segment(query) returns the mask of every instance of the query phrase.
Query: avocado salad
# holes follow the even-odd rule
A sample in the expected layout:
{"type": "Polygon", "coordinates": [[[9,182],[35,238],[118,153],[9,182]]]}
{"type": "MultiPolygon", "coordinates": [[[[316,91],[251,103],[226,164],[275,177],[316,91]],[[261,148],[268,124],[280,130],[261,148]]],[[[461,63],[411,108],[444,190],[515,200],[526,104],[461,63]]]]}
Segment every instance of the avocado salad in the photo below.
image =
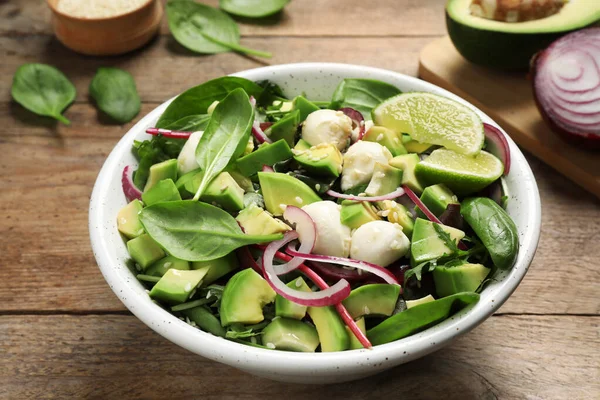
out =
{"type": "Polygon", "coordinates": [[[512,269],[519,247],[516,226],[505,210],[507,198],[501,179],[510,170],[510,150],[502,133],[460,102],[428,92],[403,92],[388,83],[366,79],[343,79],[329,101],[315,101],[301,95],[288,99],[279,86],[269,81],[254,82],[238,77],[221,77],[190,89],[176,97],[164,111],[144,141],[134,141],[132,150],[139,164],[123,168],[122,188],[129,203],[117,214],[117,226],[124,239],[131,258],[129,265],[154,302],[183,321],[210,334],[255,347],[302,352],[327,352],[366,348],[395,341],[430,327],[478,301],[480,292],[500,271],[512,269]]]}

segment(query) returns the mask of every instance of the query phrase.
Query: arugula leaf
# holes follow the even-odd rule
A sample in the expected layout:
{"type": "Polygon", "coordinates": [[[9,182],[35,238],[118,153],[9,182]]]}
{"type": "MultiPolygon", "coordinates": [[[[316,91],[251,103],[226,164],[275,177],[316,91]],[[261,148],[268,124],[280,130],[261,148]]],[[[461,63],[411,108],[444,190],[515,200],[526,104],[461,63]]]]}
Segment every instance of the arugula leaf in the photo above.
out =
{"type": "Polygon", "coordinates": [[[199,119],[199,115],[207,114],[208,107],[215,101],[221,101],[235,89],[242,88],[250,96],[258,97],[264,89],[251,81],[243,78],[227,76],[209,81],[189,89],[178,96],[172,101],[156,123],[156,128],[173,129],[174,126],[183,126],[195,117],[199,119]],[[188,121],[183,119],[188,117],[188,121]]]}
{"type": "Polygon", "coordinates": [[[239,45],[240,36],[238,27],[234,20],[225,13],[213,7],[187,0],[169,1],[166,5],[167,14],[169,26],[174,38],[182,45],[190,50],[204,54],[212,54],[234,50],[245,54],[269,58],[272,54],[247,48],[239,45]]]}
{"type": "Polygon", "coordinates": [[[51,117],[69,126],[70,121],[62,115],[62,111],[76,98],[76,90],[74,86],[62,72],[55,68],[45,64],[31,63],[20,66],[14,75],[11,90],[11,94],[14,100],[28,110],[39,115],[51,117]]]}
{"type": "Polygon", "coordinates": [[[249,139],[254,117],[254,110],[245,91],[240,88],[233,91],[222,101],[218,104],[213,112],[209,123],[197,146],[195,155],[197,163],[204,173],[198,189],[193,199],[198,200],[210,182],[227,167],[231,160],[237,159],[243,152],[249,139]]]}
{"type": "Polygon", "coordinates": [[[89,86],[90,95],[94,98],[99,109],[116,121],[122,123],[126,123],[132,120],[139,113],[141,106],[141,102],[137,91],[135,82],[131,74],[126,71],[116,68],[111,68],[101,67],[97,71],[89,86]]]}
{"type": "Polygon", "coordinates": [[[404,275],[404,281],[407,282],[410,278],[414,276],[419,281],[421,281],[423,273],[432,272],[437,266],[437,258],[436,260],[426,261],[417,265],[417,266],[406,271],[404,275]]]}
{"type": "Polygon", "coordinates": [[[148,234],[171,255],[186,261],[208,261],[224,256],[236,249],[245,245],[268,242],[282,238],[282,234],[266,235],[250,235],[244,234],[234,218],[225,211],[217,207],[202,202],[183,200],[159,203],[144,208],[139,214],[140,220],[148,234]]]}
{"type": "Polygon", "coordinates": [[[433,226],[438,236],[445,244],[451,251],[453,254],[457,254],[461,251],[460,250],[457,245],[457,244],[450,236],[450,234],[445,231],[440,224],[433,222],[433,226]]]}
{"type": "Polygon", "coordinates": [[[370,114],[373,108],[385,100],[402,92],[394,86],[381,81],[369,79],[355,79],[349,78],[343,80],[336,89],[333,95],[329,108],[336,109],[344,107],[350,107],[362,113],[364,117],[370,119],[370,114]]]}
{"type": "Polygon", "coordinates": [[[256,18],[260,18],[272,15],[280,11],[288,4],[290,0],[219,0],[219,7],[229,13],[232,14],[243,17],[256,18]]]}

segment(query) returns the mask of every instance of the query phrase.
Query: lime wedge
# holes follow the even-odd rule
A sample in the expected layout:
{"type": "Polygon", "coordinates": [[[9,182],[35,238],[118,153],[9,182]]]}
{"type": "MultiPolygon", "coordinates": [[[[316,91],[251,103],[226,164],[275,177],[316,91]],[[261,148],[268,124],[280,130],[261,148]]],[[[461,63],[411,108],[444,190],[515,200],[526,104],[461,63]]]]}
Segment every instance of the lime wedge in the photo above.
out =
{"type": "Polygon", "coordinates": [[[455,101],[438,95],[421,92],[401,93],[383,102],[373,110],[373,120],[375,124],[403,133],[409,134],[414,141],[438,145],[465,155],[476,155],[484,145],[484,130],[482,122],[478,115],[469,108],[455,101]]]}
{"type": "Polygon", "coordinates": [[[493,182],[501,176],[503,172],[503,165],[501,161],[491,154],[485,151],[481,151],[475,156],[469,156],[461,154],[451,150],[443,149],[437,149],[432,152],[430,156],[418,163],[415,168],[415,173],[419,180],[428,185],[443,183],[447,185],[454,193],[461,196],[477,192],[493,182]]]}

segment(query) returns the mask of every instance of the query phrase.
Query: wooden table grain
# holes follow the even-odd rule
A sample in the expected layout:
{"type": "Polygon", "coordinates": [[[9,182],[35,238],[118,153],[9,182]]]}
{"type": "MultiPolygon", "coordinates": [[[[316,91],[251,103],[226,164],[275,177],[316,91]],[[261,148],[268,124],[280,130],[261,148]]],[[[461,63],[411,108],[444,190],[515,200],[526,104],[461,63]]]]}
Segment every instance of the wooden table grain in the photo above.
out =
{"type": "Polygon", "coordinates": [[[193,85],[218,76],[267,64],[312,61],[346,62],[380,67],[416,76],[419,50],[427,43],[445,33],[443,0],[294,0],[281,15],[258,24],[241,23],[242,44],[274,52],[273,59],[265,61],[230,53],[211,56],[192,56],[173,41],[164,22],[159,36],[145,48],[125,56],[100,58],[80,56],[67,50],[52,36],[49,12],[44,1],[34,0],[0,1],[0,296],[0,399],[90,398],[95,399],[142,398],[146,399],[197,398],[214,399],[295,398],[528,399],[600,399],[600,224],[600,202],[534,158],[527,155],[539,185],[543,209],[542,239],[528,275],[508,302],[481,326],[437,353],[365,380],[340,385],[318,386],[282,384],[254,377],[189,353],[155,334],[127,311],[109,289],[98,270],[90,248],[87,225],[87,209],[94,180],[109,151],[134,122],[122,126],[107,124],[89,102],[87,86],[98,66],[116,66],[129,70],[135,77],[143,104],[140,117],[168,98],[193,85]],[[73,123],[68,127],[31,114],[10,100],[11,78],[18,66],[27,62],[46,62],[62,69],[79,90],[76,101],[65,114],[73,123]]]}

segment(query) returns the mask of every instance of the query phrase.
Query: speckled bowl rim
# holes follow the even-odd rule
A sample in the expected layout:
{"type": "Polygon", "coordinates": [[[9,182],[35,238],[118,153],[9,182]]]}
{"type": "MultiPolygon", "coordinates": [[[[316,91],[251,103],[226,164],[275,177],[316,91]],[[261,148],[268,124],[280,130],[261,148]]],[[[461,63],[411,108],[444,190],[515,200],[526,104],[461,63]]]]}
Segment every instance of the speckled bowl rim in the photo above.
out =
{"type": "MultiPolygon", "coordinates": [[[[489,317],[509,298],[525,275],[534,256],[539,239],[541,223],[541,208],[538,190],[533,174],[525,158],[514,142],[507,135],[512,157],[511,172],[506,178],[509,191],[519,191],[519,198],[512,196],[508,209],[509,213],[518,215],[522,223],[518,224],[520,245],[520,251],[514,267],[498,281],[492,283],[483,292],[479,302],[437,325],[424,331],[395,342],[377,346],[370,350],[355,350],[342,352],[309,354],[268,350],[235,343],[203,332],[185,323],[153,303],[122,260],[115,256],[108,239],[109,229],[115,229],[115,215],[107,215],[107,203],[117,201],[124,206],[124,195],[111,193],[109,187],[117,177],[120,182],[123,158],[128,156],[133,138],[143,138],[145,129],[152,125],[172,99],[156,108],[138,122],[117,144],[106,160],[98,176],[91,198],[89,216],[89,224],[92,248],[101,271],[110,287],[127,308],[150,328],[174,343],[204,357],[260,375],[277,377],[298,375],[298,381],[306,381],[305,376],[336,375],[332,380],[343,381],[345,376],[366,375],[416,359],[439,349],[472,329],[489,317]]],[[[232,74],[252,80],[292,78],[296,76],[314,79],[332,76],[337,84],[342,77],[373,78],[407,86],[416,90],[437,93],[456,100],[474,109],[484,121],[501,128],[490,118],[468,102],[445,90],[416,78],[381,69],[363,66],[328,63],[302,63],[264,67],[232,74]]]]}

